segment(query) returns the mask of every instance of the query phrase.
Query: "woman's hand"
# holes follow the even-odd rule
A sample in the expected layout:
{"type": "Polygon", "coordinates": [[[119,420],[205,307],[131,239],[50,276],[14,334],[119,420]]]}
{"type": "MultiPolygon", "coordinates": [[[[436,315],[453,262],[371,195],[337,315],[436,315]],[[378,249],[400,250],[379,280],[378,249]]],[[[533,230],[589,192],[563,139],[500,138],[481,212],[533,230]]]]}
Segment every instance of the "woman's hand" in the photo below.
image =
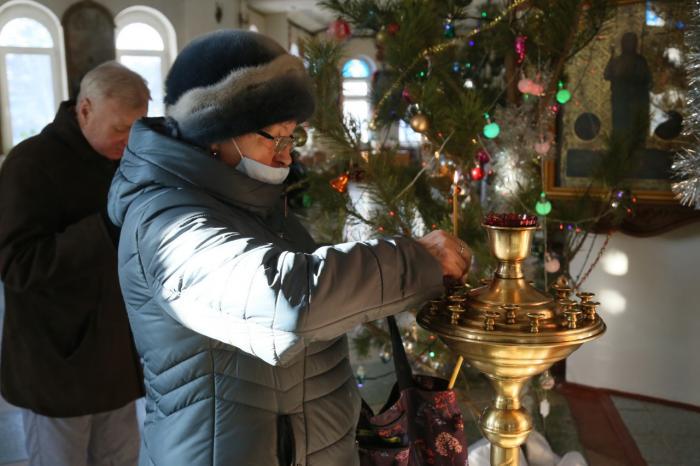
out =
{"type": "Polygon", "coordinates": [[[439,261],[442,267],[443,275],[449,277],[456,279],[460,279],[467,274],[471,263],[472,252],[465,242],[454,236],[442,230],[434,230],[416,241],[422,245],[427,249],[429,253],[439,261]]]}

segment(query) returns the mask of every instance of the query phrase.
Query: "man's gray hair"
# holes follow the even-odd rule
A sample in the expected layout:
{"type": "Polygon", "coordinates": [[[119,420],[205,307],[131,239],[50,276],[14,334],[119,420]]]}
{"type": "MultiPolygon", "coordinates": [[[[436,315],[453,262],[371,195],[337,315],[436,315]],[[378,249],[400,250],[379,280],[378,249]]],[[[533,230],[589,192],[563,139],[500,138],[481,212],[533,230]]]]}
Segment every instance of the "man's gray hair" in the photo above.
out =
{"type": "Polygon", "coordinates": [[[130,108],[138,108],[148,103],[150,96],[146,81],[138,74],[116,61],[107,61],[94,68],[85,75],[81,81],[76,103],[80,103],[85,98],[96,100],[107,98],[117,99],[130,108]]]}

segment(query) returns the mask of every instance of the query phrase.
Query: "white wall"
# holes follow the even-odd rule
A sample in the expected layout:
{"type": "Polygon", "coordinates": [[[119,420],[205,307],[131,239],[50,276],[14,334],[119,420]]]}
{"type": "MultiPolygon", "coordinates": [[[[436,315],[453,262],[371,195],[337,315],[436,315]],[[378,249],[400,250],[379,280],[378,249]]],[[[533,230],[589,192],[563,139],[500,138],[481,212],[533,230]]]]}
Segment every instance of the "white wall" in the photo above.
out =
{"type": "Polygon", "coordinates": [[[181,48],[193,38],[208,32],[220,29],[238,27],[238,20],[240,4],[239,0],[218,1],[214,0],[181,0],[173,3],[181,3],[184,7],[182,22],[183,32],[183,42],[178,46],[181,48]],[[216,6],[218,2],[221,5],[222,11],[221,23],[217,23],[215,19],[216,6]]]}
{"type": "Polygon", "coordinates": [[[244,14],[247,20],[248,25],[256,25],[258,32],[263,34],[267,34],[266,22],[264,14],[259,13],[248,8],[244,14]]]}
{"type": "MultiPolygon", "coordinates": [[[[95,0],[107,8],[115,16],[122,10],[130,6],[137,5],[149,6],[162,12],[169,20],[176,31],[178,50],[194,38],[204,33],[224,28],[238,28],[241,9],[241,0],[95,0]],[[221,23],[216,23],[215,16],[217,2],[222,8],[221,23]]],[[[246,10],[244,14],[249,22],[256,25],[261,33],[269,35],[289,50],[290,40],[297,40],[297,36],[305,35],[300,31],[292,30],[289,25],[286,13],[280,13],[263,15],[251,10],[246,10]]],[[[50,9],[60,20],[67,9],[79,0],[35,0],[50,9]]],[[[0,0],[1,6],[9,0],[0,0]]]]}
{"type": "MultiPolygon", "coordinates": [[[[143,5],[152,7],[162,12],[171,22],[175,28],[179,47],[185,38],[183,35],[182,20],[183,16],[182,11],[182,1],[156,0],[145,0],[141,1],[127,0],[112,0],[108,1],[98,1],[96,2],[110,10],[114,16],[122,10],[127,7],[135,5],[143,5]]],[[[79,2],[75,0],[34,0],[48,8],[61,20],[66,10],[72,5],[79,2]]],[[[0,0],[0,5],[7,3],[7,0],[0,0]]]]}
{"type": "MultiPolygon", "coordinates": [[[[240,4],[240,0],[219,1],[223,14],[220,24],[215,21],[216,0],[97,0],[95,1],[110,10],[114,16],[127,7],[135,5],[142,5],[151,7],[160,11],[169,19],[176,31],[178,46],[179,50],[196,36],[206,32],[222,28],[234,28],[238,26],[238,16],[240,4]]],[[[72,5],[79,2],[76,0],[36,0],[50,9],[60,20],[67,9],[72,5]]],[[[0,5],[7,3],[8,0],[0,0],[0,5]]]]}
{"type": "Polygon", "coordinates": [[[369,58],[378,68],[380,65],[376,59],[376,49],[373,38],[354,38],[347,41],[345,45],[345,59],[360,57],[369,58]]]}
{"type": "Polygon", "coordinates": [[[265,21],[265,29],[264,33],[275,40],[286,49],[288,50],[290,45],[289,26],[286,13],[266,14],[265,21]]]}
{"type": "MultiPolygon", "coordinates": [[[[567,380],[580,384],[612,389],[700,406],[700,281],[698,275],[700,268],[700,224],[694,224],[651,238],[636,238],[617,233],[613,236],[600,264],[593,272],[583,286],[584,290],[595,292],[602,303],[601,315],[607,324],[607,333],[597,341],[583,345],[567,362],[567,380]]],[[[586,251],[586,245],[572,265],[572,273],[579,271],[586,251]]],[[[604,238],[598,238],[592,257],[594,258],[604,238]]]]}

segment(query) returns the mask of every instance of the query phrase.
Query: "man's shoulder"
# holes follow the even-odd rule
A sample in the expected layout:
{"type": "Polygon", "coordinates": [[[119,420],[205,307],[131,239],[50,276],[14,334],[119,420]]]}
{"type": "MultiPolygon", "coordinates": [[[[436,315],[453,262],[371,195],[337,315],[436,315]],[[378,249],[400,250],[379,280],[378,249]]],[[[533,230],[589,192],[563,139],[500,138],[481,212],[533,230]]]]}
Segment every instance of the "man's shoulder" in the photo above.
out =
{"type": "Polygon", "coordinates": [[[22,166],[31,165],[44,162],[51,160],[56,151],[63,150],[63,144],[47,126],[43,131],[36,135],[28,138],[19,143],[8,153],[4,165],[22,166]]]}
{"type": "Polygon", "coordinates": [[[12,149],[5,158],[2,168],[3,172],[19,170],[32,169],[38,166],[42,166],[46,157],[47,147],[49,147],[38,134],[21,142],[12,149]]]}

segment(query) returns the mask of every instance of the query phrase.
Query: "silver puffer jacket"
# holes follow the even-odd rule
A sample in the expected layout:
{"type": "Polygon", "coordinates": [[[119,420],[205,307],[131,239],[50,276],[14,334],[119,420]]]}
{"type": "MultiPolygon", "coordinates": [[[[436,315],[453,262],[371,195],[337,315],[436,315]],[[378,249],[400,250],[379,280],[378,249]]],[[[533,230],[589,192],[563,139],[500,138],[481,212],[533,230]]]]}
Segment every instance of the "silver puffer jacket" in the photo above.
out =
{"type": "Polygon", "coordinates": [[[281,448],[295,459],[294,466],[358,465],[354,436],[360,401],[349,362],[346,332],[356,325],[402,311],[441,292],[441,266],[420,244],[402,237],[318,247],[295,217],[282,215],[282,187],[260,183],[209,157],[205,151],[162,134],[156,119],[136,122],[109,195],[109,215],[122,228],[119,249],[120,280],[137,349],[143,361],[147,401],[141,464],[164,466],[277,465],[281,448]]]}

